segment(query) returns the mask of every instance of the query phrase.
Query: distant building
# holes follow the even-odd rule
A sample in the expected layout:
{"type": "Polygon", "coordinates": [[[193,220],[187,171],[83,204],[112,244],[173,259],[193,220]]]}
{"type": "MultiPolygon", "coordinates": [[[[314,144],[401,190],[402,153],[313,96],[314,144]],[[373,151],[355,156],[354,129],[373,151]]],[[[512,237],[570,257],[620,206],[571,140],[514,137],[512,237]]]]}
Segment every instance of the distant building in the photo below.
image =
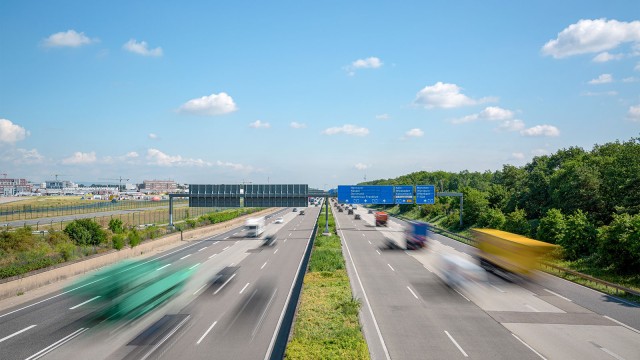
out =
{"type": "Polygon", "coordinates": [[[46,181],[45,184],[45,188],[48,189],[61,189],[73,187],[73,183],[69,181],[65,180],[55,180],[51,181],[46,181]]]}
{"type": "Polygon", "coordinates": [[[0,195],[8,196],[12,196],[21,193],[30,193],[32,189],[32,185],[28,183],[26,179],[1,178],[0,181],[0,195]]]}
{"type": "Polygon", "coordinates": [[[143,180],[143,188],[140,190],[146,193],[157,192],[175,192],[177,188],[177,183],[172,180],[143,180]]]}

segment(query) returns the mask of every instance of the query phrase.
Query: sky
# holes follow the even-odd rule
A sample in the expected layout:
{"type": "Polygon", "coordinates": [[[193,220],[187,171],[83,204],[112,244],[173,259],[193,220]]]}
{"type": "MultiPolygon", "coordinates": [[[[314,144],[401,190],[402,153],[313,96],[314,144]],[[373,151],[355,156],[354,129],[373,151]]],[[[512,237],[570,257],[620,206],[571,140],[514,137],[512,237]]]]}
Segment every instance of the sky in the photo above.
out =
{"type": "Polygon", "coordinates": [[[507,164],[522,166],[535,157],[573,146],[589,150],[595,145],[640,136],[640,1],[593,1],[232,1],[110,1],[106,2],[5,0],[0,3],[0,175],[37,182],[58,178],[78,182],[96,182],[123,177],[133,183],[156,179],[170,179],[182,183],[301,183],[323,189],[375,179],[392,178],[416,171],[495,171],[507,164]]]}

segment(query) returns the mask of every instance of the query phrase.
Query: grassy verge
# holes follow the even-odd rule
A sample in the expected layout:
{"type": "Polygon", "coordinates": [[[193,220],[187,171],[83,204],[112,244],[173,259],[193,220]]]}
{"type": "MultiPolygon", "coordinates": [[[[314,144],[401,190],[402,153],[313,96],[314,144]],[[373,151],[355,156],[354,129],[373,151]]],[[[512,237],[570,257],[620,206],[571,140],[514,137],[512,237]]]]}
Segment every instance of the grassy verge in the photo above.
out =
{"type": "Polygon", "coordinates": [[[353,299],[341,249],[340,239],[336,232],[333,216],[329,217],[330,236],[322,236],[321,231],[325,226],[325,219],[322,215],[318,224],[319,229],[309,263],[309,268],[305,277],[292,338],[287,346],[285,358],[290,359],[369,359],[368,349],[358,321],[359,300],[353,299]]]}

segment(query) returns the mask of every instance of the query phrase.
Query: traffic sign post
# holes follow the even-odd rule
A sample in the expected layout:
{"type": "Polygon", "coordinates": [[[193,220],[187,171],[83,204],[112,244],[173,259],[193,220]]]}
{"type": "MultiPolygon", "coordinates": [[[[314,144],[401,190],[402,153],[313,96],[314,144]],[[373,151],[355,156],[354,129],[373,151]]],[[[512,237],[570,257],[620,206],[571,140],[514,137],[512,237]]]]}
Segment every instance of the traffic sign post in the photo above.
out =
{"type": "Polygon", "coordinates": [[[394,186],[395,198],[395,204],[413,204],[414,202],[413,189],[413,185],[404,185],[400,186],[394,186]]]}
{"type": "Polygon", "coordinates": [[[393,195],[393,186],[381,186],[377,185],[369,186],[361,186],[339,185],[338,188],[338,202],[348,204],[394,204],[393,195]]]}
{"type": "Polygon", "coordinates": [[[435,204],[435,185],[416,185],[416,204],[435,204]]]}

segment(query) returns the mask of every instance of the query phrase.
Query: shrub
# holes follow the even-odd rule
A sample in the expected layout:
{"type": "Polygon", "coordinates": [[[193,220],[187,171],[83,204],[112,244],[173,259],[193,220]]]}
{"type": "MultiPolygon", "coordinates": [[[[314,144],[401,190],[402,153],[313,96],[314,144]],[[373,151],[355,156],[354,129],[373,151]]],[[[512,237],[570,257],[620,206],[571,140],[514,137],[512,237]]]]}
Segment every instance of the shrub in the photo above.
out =
{"type": "Polygon", "coordinates": [[[504,227],[506,220],[505,216],[500,209],[494,208],[489,208],[481,214],[478,223],[479,226],[488,228],[497,229],[501,229],[504,227]]]}
{"type": "Polygon", "coordinates": [[[96,246],[106,241],[106,233],[97,223],[90,219],[79,219],[73,221],[65,227],[64,232],[78,245],[91,245],[96,246]]]}
{"type": "Polygon", "coordinates": [[[63,231],[57,231],[52,228],[48,229],[48,234],[46,238],[48,243],[52,246],[54,247],[61,243],[64,243],[72,241],[71,240],[67,234],[63,231]]]}
{"type": "Polygon", "coordinates": [[[113,218],[109,221],[108,226],[108,228],[115,234],[119,234],[124,232],[124,228],[122,219],[117,218],[113,218]]]}
{"type": "Polygon", "coordinates": [[[141,240],[139,232],[135,229],[131,229],[129,232],[128,236],[128,240],[129,244],[132,248],[140,244],[141,240]]]}
{"type": "Polygon", "coordinates": [[[516,208],[514,211],[506,215],[506,219],[504,227],[506,231],[526,236],[530,236],[531,227],[529,223],[526,218],[526,214],[524,210],[516,208]]]}
{"type": "Polygon", "coordinates": [[[55,247],[55,251],[60,254],[60,255],[64,261],[69,261],[73,259],[76,250],[76,246],[70,241],[69,240],[67,241],[58,243],[55,247]]]}
{"type": "Polygon", "coordinates": [[[591,255],[596,248],[596,229],[589,221],[586,214],[579,210],[567,217],[566,224],[566,230],[559,244],[564,248],[565,257],[569,260],[576,260],[582,257],[591,255]]]}
{"type": "Polygon", "coordinates": [[[543,241],[554,244],[561,242],[566,230],[566,221],[564,216],[559,209],[549,209],[541,220],[537,232],[537,238],[543,241]]]}
{"type": "Polygon", "coordinates": [[[125,243],[125,239],[124,235],[120,234],[117,234],[112,237],[112,244],[113,248],[117,250],[121,250],[124,247],[125,243]]]}
{"type": "Polygon", "coordinates": [[[609,226],[604,226],[599,229],[598,253],[604,266],[611,266],[617,271],[631,273],[640,271],[640,213],[633,216],[627,214],[614,215],[614,219],[609,226]]]}

